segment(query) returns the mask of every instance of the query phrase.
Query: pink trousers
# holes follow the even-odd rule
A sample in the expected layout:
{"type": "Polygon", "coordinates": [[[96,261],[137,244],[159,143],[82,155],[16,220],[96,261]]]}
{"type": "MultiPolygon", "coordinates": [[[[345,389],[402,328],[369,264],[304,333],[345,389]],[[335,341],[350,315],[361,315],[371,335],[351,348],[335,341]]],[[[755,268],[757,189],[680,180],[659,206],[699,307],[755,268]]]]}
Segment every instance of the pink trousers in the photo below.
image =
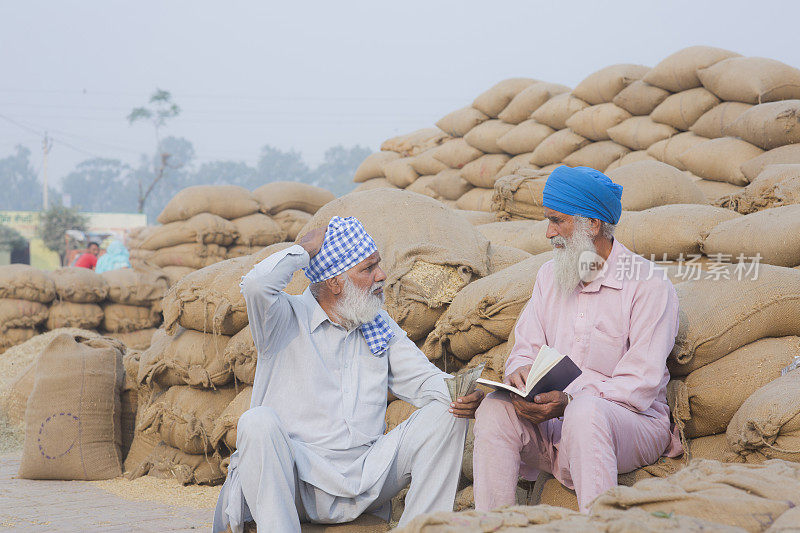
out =
{"type": "Polygon", "coordinates": [[[564,485],[576,491],[580,510],[585,513],[594,499],[603,492],[617,484],[617,476],[655,462],[663,453],[671,441],[669,422],[639,414],[608,400],[592,396],[582,396],[574,399],[568,406],[562,418],[552,419],[537,425],[518,417],[507,393],[497,392],[487,396],[477,411],[474,432],[473,470],[476,510],[489,510],[515,503],[515,491],[519,475],[533,481],[541,471],[549,472],[564,485]]]}

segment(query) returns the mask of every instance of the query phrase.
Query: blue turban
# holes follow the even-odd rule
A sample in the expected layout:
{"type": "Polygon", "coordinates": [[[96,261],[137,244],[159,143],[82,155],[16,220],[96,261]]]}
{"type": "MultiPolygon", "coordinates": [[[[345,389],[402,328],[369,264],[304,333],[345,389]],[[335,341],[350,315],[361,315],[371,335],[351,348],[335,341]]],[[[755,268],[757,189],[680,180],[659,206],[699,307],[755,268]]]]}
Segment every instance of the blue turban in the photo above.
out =
{"type": "Polygon", "coordinates": [[[546,182],[543,193],[543,206],[567,215],[578,215],[589,218],[594,218],[613,224],[617,224],[620,218],[622,210],[621,200],[623,187],[615,183],[607,176],[598,170],[587,167],[574,167],[560,166],[553,170],[546,182]]]}

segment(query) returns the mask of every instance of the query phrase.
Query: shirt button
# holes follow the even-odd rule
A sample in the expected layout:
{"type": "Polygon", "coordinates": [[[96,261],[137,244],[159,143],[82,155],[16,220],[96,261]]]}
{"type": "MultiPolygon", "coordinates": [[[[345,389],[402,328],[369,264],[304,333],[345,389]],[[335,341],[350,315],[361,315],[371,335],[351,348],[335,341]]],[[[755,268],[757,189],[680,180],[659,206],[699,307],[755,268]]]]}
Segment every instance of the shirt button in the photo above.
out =
{"type": "Polygon", "coordinates": [[[580,343],[580,338],[576,338],[575,341],[576,343],[580,343]]]}
{"type": "Polygon", "coordinates": [[[579,316],[581,318],[583,318],[584,314],[585,313],[579,313],[578,317],[579,316]]]}

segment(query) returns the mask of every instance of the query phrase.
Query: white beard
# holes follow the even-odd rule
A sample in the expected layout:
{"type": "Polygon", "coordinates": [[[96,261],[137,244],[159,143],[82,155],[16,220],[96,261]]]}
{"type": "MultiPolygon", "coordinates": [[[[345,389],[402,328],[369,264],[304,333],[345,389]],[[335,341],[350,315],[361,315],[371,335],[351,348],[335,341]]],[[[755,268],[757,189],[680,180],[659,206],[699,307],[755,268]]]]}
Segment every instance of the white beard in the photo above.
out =
{"type": "Polygon", "coordinates": [[[551,242],[554,246],[554,273],[557,284],[565,296],[571,294],[582,280],[582,274],[580,262],[582,254],[586,252],[597,253],[590,231],[589,220],[578,219],[575,223],[572,235],[568,238],[558,236],[551,238],[551,242]],[[557,245],[562,247],[555,247],[557,245]]]}
{"type": "Polygon", "coordinates": [[[343,291],[334,309],[342,326],[349,330],[374,320],[383,307],[384,297],[383,292],[379,295],[372,294],[375,290],[383,286],[382,282],[375,283],[367,290],[361,290],[354,284],[348,275],[344,274],[343,291]]]}

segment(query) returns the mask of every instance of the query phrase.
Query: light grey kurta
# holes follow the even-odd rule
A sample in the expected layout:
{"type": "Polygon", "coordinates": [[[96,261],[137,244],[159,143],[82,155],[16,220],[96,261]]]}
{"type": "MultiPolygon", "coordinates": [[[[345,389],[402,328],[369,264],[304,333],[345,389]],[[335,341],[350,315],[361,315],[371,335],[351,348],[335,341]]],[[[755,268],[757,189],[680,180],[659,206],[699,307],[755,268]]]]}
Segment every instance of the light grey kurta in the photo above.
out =
{"type": "Polygon", "coordinates": [[[419,510],[435,510],[452,505],[466,424],[446,412],[450,400],[442,372],[429,362],[385,311],[380,311],[396,333],[385,352],[373,355],[359,329],[347,330],[331,321],[308,289],[298,297],[282,292],[296,270],[308,265],[309,255],[297,244],[263,260],[241,282],[258,358],[250,411],[240,420],[236,452],[232,455],[227,479],[220,496],[213,529],[224,528],[228,521],[235,532],[248,519],[294,513],[294,522],[299,509],[314,522],[341,522],[351,520],[378,500],[385,485],[409,474],[398,470],[398,460],[409,453],[401,447],[416,449],[427,445],[414,437],[414,433],[439,442],[428,452],[440,454],[438,467],[457,471],[455,475],[444,471],[430,472],[436,465],[406,465],[408,469],[417,468],[421,483],[428,476],[441,494],[424,494],[412,481],[412,490],[417,493],[419,510]],[[396,396],[420,408],[432,403],[426,412],[384,436],[387,388],[396,396]],[[263,495],[259,484],[273,485],[294,472],[298,504],[297,509],[252,509],[255,499],[267,506],[276,505],[288,496],[263,495]],[[409,426],[426,420],[437,425],[436,431],[409,431],[409,426]],[[253,430],[271,433],[263,439],[253,439],[253,430]],[[249,482],[256,485],[247,496],[249,482]],[[253,471],[261,477],[252,482],[253,471]],[[255,464],[244,464],[245,456],[255,464]]]}

